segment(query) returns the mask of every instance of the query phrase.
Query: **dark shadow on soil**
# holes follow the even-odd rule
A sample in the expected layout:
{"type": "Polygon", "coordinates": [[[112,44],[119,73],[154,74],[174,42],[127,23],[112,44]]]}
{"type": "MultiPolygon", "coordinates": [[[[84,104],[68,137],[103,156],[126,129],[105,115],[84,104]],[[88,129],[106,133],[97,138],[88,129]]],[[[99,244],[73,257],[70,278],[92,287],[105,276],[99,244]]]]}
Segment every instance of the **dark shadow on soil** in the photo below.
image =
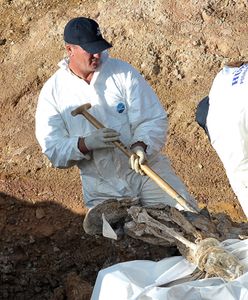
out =
{"type": "Polygon", "coordinates": [[[32,204],[12,197],[0,192],[0,270],[1,274],[0,287],[0,299],[26,299],[38,300],[50,299],[54,300],[71,299],[89,299],[98,273],[102,269],[116,263],[138,259],[159,260],[167,256],[178,255],[177,248],[168,248],[147,244],[141,241],[126,237],[119,241],[114,241],[106,238],[89,236],[85,234],[82,226],[83,216],[78,215],[56,203],[49,201],[32,204]]]}

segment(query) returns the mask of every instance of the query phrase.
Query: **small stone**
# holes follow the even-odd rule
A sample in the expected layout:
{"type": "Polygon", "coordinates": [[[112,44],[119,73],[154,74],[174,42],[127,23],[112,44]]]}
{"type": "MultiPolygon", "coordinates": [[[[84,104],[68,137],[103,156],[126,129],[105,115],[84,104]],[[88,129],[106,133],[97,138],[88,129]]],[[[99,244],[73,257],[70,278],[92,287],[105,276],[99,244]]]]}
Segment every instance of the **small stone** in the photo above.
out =
{"type": "Polygon", "coordinates": [[[45,215],[45,213],[43,209],[41,208],[37,208],[35,214],[37,219],[42,219],[45,215]]]}
{"type": "Polygon", "coordinates": [[[53,249],[54,252],[60,252],[60,249],[58,247],[54,246],[53,249]]]}
{"type": "Polygon", "coordinates": [[[42,288],[40,287],[35,287],[34,289],[36,293],[40,293],[42,290],[42,288]]]}
{"type": "Polygon", "coordinates": [[[176,77],[178,80],[182,80],[183,79],[183,75],[179,73],[176,77]]]}
{"type": "Polygon", "coordinates": [[[5,45],[7,40],[4,38],[5,39],[0,39],[0,46],[1,46],[5,45]]]}
{"type": "Polygon", "coordinates": [[[35,240],[33,236],[31,234],[29,238],[29,243],[31,244],[35,243],[35,240]]]}
{"type": "Polygon", "coordinates": [[[200,46],[201,45],[201,41],[199,40],[195,40],[192,42],[193,46],[200,46]]]}

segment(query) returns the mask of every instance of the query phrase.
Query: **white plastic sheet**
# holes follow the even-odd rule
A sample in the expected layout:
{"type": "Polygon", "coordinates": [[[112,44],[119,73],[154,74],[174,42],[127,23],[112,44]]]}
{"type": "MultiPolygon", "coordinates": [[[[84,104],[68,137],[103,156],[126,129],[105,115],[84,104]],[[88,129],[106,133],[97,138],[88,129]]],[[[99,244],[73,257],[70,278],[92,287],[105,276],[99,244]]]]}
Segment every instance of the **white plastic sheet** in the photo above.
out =
{"type": "Polygon", "coordinates": [[[117,264],[102,270],[98,274],[91,299],[92,300],[177,300],[181,299],[186,300],[198,300],[202,299],[207,300],[248,300],[248,240],[227,240],[221,243],[225,249],[231,252],[238,257],[240,261],[245,267],[245,274],[235,280],[230,282],[226,282],[220,278],[214,278],[198,280],[186,282],[169,287],[159,287],[160,285],[165,284],[184,277],[191,274],[195,270],[196,266],[190,263],[181,256],[166,258],[157,262],[145,260],[139,260],[126,262],[117,264]]]}

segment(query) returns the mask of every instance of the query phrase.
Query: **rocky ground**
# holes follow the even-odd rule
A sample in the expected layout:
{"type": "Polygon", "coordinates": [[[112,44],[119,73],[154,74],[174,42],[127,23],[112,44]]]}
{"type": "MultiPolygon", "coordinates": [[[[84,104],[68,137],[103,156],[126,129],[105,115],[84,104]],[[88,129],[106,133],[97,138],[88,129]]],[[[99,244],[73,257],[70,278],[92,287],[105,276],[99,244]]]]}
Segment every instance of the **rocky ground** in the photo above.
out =
{"type": "Polygon", "coordinates": [[[0,264],[1,268],[0,295],[1,299],[89,299],[98,271],[102,268],[121,261],[136,259],[146,259],[157,260],[176,253],[176,249],[166,249],[146,244],[127,238],[116,243],[100,237],[93,238],[85,235],[82,228],[82,223],[85,211],[81,194],[81,185],[77,169],[61,170],[53,168],[41,152],[34,135],[34,117],[38,94],[43,84],[56,69],[58,62],[65,54],[62,38],[63,27],[70,18],[77,16],[88,16],[96,19],[101,26],[104,35],[114,46],[110,51],[111,56],[120,58],[129,62],[139,70],[151,84],[168,112],[170,124],[167,143],[163,151],[169,156],[176,171],[201,206],[206,206],[209,211],[227,213],[234,221],[244,221],[244,215],[230,187],[222,165],[203,132],[195,121],[195,109],[200,99],[207,95],[214,77],[223,64],[231,60],[248,60],[247,36],[248,28],[247,1],[221,0],[183,0],[179,1],[145,0],[84,0],[59,1],[0,0],[0,61],[1,67],[0,80],[2,89],[0,99],[0,171],[0,264]],[[83,288],[79,296],[71,295],[76,283],[83,288]]]}

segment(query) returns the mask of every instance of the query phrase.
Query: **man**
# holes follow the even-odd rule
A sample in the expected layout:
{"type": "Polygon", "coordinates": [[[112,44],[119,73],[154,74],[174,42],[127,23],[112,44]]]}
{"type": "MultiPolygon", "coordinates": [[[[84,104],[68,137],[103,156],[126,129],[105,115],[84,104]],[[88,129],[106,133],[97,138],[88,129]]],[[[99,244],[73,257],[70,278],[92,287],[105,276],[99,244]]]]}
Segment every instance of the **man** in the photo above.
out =
{"type": "Polygon", "coordinates": [[[248,64],[244,64],[237,66],[226,66],[219,72],[214,80],[208,97],[206,97],[198,104],[196,119],[205,130],[208,135],[212,145],[220,158],[225,168],[230,184],[238,199],[247,218],[248,216],[248,101],[248,78],[247,74],[248,68],[248,64]]]}
{"type": "Polygon", "coordinates": [[[36,114],[36,136],[41,146],[43,153],[48,157],[55,167],[67,168],[77,164],[81,175],[85,205],[90,208],[107,199],[117,199],[138,197],[143,205],[151,205],[162,203],[182,209],[180,205],[152,181],[148,176],[145,176],[139,166],[147,159],[150,166],[178,192],[194,206],[195,203],[186,190],[185,186],[174,173],[167,158],[159,153],[164,144],[167,127],[167,116],[156,95],[141,75],[129,64],[120,60],[109,58],[107,50],[112,46],[102,37],[98,24],[92,19],[80,17],[69,21],[65,27],[64,32],[65,47],[68,57],[59,63],[59,69],[45,84],[41,91],[38,102],[36,114]],[[81,115],[74,117],[70,114],[74,109],[85,103],[91,103],[90,113],[104,125],[105,129],[96,129],[81,115]],[[129,161],[127,157],[110,142],[120,140],[138,156],[132,155],[129,161]]]}

